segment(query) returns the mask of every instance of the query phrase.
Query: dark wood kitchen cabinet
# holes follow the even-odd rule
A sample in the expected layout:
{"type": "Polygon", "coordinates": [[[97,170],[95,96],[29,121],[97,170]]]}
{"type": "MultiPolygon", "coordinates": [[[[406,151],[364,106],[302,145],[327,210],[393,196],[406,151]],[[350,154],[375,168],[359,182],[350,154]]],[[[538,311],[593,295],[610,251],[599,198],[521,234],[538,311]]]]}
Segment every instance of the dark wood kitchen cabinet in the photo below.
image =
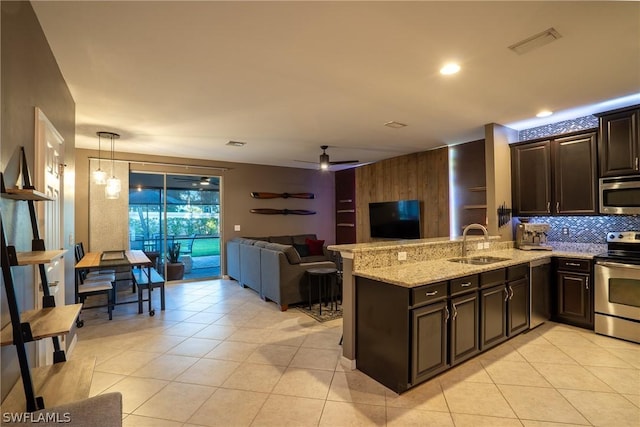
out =
{"type": "Polygon", "coordinates": [[[556,258],[556,304],[555,321],[589,329],[594,329],[594,295],[592,289],[592,264],[590,260],[582,259],[556,258]]]}
{"type": "Polygon", "coordinates": [[[512,177],[512,205],[515,213],[521,215],[547,215],[551,213],[551,155],[550,140],[545,140],[532,143],[513,145],[511,149],[512,177]]]}
{"type": "Polygon", "coordinates": [[[529,328],[529,264],[527,263],[410,288],[356,276],[356,356],[358,369],[395,392],[400,393],[501,342],[529,328]]]}
{"type": "Polygon", "coordinates": [[[479,334],[480,310],[478,292],[478,274],[457,279],[450,280],[450,314],[451,312],[449,346],[450,364],[454,365],[470,358],[479,353],[480,349],[479,334]]]}
{"type": "Polygon", "coordinates": [[[417,384],[445,370],[449,367],[447,356],[447,348],[449,340],[448,333],[448,323],[450,315],[446,301],[445,301],[412,310],[412,351],[411,384],[417,384]]]}
{"type": "Polygon", "coordinates": [[[513,208],[516,215],[557,215],[596,214],[598,209],[597,198],[597,171],[596,130],[567,134],[549,139],[529,141],[512,145],[511,152],[513,208]]]}
{"type": "Polygon", "coordinates": [[[507,322],[507,335],[510,337],[529,329],[530,317],[529,264],[521,264],[507,268],[507,289],[509,294],[507,302],[507,309],[508,313],[507,322]]]}
{"type": "Polygon", "coordinates": [[[640,109],[638,105],[631,108],[620,109],[597,115],[599,119],[599,147],[600,177],[635,175],[640,173],[640,109]]]}
{"type": "Polygon", "coordinates": [[[507,300],[508,296],[507,289],[504,284],[489,288],[481,290],[480,294],[481,306],[481,330],[480,334],[481,344],[480,342],[481,350],[485,350],[499,344],[507,339],[507,300]]]}
{"type": "Polygon", "coordinates": [[[559,138],[552,140],[552,160],[554,173],[552,177],[553,193],[552,209],[555,214],[597,214],[598,207],[597,198],[597,164],[596,131],[559,138]]]}

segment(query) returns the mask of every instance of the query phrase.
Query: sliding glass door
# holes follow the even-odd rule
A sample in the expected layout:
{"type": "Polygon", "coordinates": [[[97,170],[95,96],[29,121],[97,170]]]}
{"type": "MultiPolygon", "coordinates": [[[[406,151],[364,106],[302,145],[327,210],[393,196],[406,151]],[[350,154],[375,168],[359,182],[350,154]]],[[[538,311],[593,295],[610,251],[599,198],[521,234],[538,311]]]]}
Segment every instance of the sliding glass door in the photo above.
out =
{"type": "Polygon", "coordinates": [[[169,280],[195,279],[220,277],[220,177],[208,177],[141,172],[130,172],[129,205],[129,232],[131,249],[139,249],[145,251],[160,273],[169,280]],[[178,263],[183,265],[175,272],[176,267],[170,258],[172,254],[176,255],[178,263]]]}

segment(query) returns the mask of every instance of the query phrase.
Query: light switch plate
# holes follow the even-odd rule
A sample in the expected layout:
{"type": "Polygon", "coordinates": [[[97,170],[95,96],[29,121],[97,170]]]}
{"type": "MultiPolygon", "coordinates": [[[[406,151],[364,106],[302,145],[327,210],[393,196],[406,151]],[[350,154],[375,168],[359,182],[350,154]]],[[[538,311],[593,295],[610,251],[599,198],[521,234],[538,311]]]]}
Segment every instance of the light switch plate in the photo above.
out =
{"type": "Polygon", "coordinates": [[[241,226],[239,225],[234,225],[234,231],[241,231],[241,226]]]}
{"type": "Polygon", "coordinates": [[[404,252],[398,252],[398,260],[401,261],[407,260],[407,252],[402,251],[404,252]]]}

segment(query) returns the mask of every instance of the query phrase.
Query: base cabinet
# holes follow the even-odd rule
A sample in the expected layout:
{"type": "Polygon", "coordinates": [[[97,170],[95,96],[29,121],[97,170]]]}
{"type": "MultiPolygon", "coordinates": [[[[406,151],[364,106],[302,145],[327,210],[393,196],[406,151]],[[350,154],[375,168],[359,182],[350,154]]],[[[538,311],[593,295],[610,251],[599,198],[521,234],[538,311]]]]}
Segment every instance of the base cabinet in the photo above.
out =
{"type": "Polygon", "coordinates": [[[513,336],[528,329],[529,329],[529,279],[528,278],[522,278],[508,283],[508,287],[509,295],[507,305],[508,316],[507,329],[507,333],[509,337],[513,336]]]}
{"type": "Polygon", "coordinates": [[[507,338],[507,306],[508,294],[506,286],[504,284],[485,289],[480,291],[481,306],[481,317],[480,348],[483,350],[490,348],[506,340],[507,338]]]}
{"type": "Polygon", "coordinates": [[[412,368],[411,383],[416,384],[437,374],[445,370],[449,367],[447,360],[448,332],[448,323],[450,316],[446,301],[429,305],[412,311],[412,368]]]}
{"type": "Polygon", "coordinates": [[[594,329],[594,320],[593,316],[594,308],[594,295],[592,289],[592,263],[588,260],[578,259],[560,258],[557,260],[556,273],[556,305],[555,320],[576,326],[590,329],[594,329]]]}
{"type": "Polygon", "coordinates": [[[459,363],[479,353],[480,349],[479,336],[479,325],[480,317],[478,292],[473,292],[469,294],[451,299],[450,303],[451,323],[450,345],[451,366],[459,363]]]}
{"type": "Polygon", "coordinates": [[[418,287],[409,288],[356,276],[356,350],[357,366],[359,370],[396,392],[400,393],[464,361],[528,328],[529,322],[529,264],[521,264],[512,268],[491,271],[418,287]]]}

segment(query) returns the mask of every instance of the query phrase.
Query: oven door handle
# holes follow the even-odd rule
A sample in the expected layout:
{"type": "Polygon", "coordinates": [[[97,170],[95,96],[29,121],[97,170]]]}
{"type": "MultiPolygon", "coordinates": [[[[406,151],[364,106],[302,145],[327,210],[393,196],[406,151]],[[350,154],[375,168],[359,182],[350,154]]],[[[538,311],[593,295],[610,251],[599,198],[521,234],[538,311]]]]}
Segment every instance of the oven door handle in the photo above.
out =
{"type": "Polygon", "coordinates": [[[613,262],[601,261],[597,261],[596,264],[608,267],[619,268],[626,268],[640,270],[640,265],[636,265],[628,264],[613,262]]]}

